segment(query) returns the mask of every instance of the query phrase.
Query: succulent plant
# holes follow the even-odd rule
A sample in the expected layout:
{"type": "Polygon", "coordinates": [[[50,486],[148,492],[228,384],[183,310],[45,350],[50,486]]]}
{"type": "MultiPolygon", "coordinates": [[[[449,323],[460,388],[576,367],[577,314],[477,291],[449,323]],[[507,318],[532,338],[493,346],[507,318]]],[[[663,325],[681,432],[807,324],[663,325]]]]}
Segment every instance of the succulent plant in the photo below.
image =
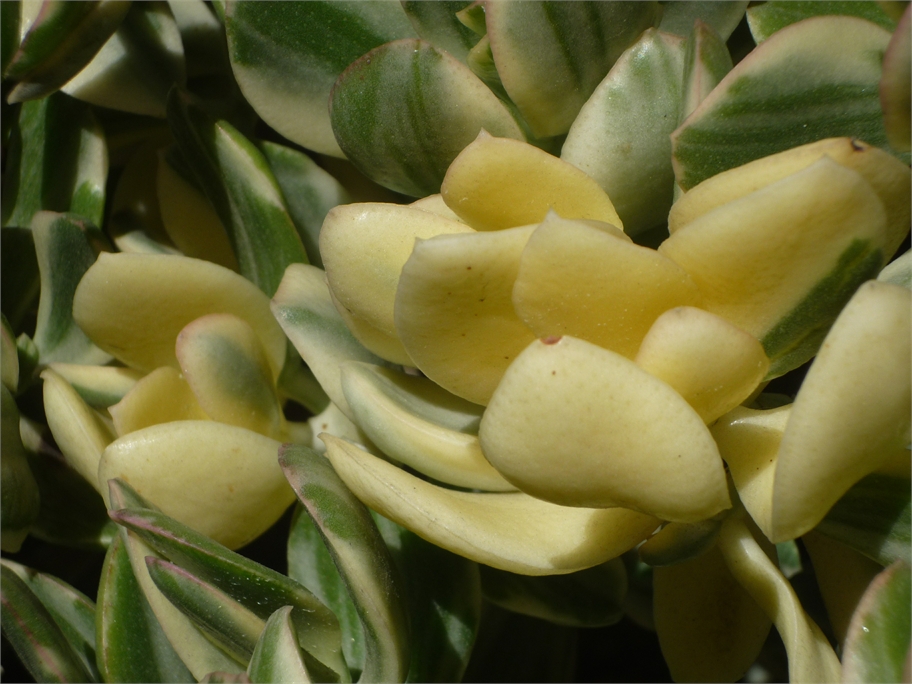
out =
{"type": "Polygon", "coordinates": [[[314,1],[22,2],[0,2],[3,83],[2,310],[2,623],[5,676],[48,681],[466,681],[598,679],[701,681],[907,681],[912,664],[910,502],[912,387],[912,257],[910,253],[910,11],[904,2],[777,2],[314,1]],[[634,644],[593,672],[581,644],[634,644]],[[641,648],[662,653],[666,670],[647,669],[641,648]]]}

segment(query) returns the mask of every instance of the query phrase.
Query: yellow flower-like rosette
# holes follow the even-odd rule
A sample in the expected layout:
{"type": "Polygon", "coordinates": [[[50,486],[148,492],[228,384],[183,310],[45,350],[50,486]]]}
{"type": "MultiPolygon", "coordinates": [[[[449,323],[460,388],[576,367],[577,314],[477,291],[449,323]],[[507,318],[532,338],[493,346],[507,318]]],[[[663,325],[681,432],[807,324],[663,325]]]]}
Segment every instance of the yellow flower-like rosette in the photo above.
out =
{"type": "Polygon", "coordinates": [[[43,372],[45,404],[50,428],[67,461],[107,498],[109,479],[120,478],[168,514],[231,548],[242,546],[266,530],[295,499],[277,463],[278,447],[292,436],[277,396],[276,381],[285,360],[286,338],[269,311],[269,299],[250,282],[226,268],[204,261],[176,255],[122,253],[101,255],[82,280],[74,298],[74,319],[96,344],[123,363],[124,367],[77,367],[56,363],[43,372]],[[107,389],[112,394],[107,410],[91,408],[73,385],[107,389]]]}
{"type": "Polygon", "coordinates": [[[771,544],[808,533],[847,489],[869,472],[903,467],[909,436],[909,291],[885,282],[858,286],[879,274],[909,228],[909,169],[885,153],[849,138],[822,141],[721,173],[685,194],[672,210],[669,237],[655,250],[629,239],[607,195],[582,171],[527,144],[483,134],[452,163],[439,195],[405,206],[362,204],[334,208],[324,223],[320,246],[326,270],[292,266],[272,304],[277,317],[336,405],[369,438],[360,442],[326,436],[327,455],[348,485],[367,505],[447,549],[496,567],[530,575],[572,572],[613,558],[663,529],[648,542],[654,557],[681,563],[657,570],[656,609],[660,639],[676,678],[740,677],[762,644],[766,628],[730,626],[732,639],[716,640],[714,665],[704,668],[688,638],[706,645],[727,626],[717,610],[673,612],[669,598],[706,572],[721,579],[700,593],[702,605],[717,605],[729,597],[748,614],[765,613],[778,625],[792,658],[793,676],[826,680],[839,678],[839,662],[771,559],[771,544]],[[766,411],[743,407],[767,382],[812,358],[823,348],[793,406],[766,411]],[[340,331],[335,343],[306,332],[295,338],[295,310],[318,311],[340,331]],[[680,629],[681,615],[699,615],[705,629],[680,629]],[[415,477],[388,458],[422,472],[443,486],[415,477]]]}

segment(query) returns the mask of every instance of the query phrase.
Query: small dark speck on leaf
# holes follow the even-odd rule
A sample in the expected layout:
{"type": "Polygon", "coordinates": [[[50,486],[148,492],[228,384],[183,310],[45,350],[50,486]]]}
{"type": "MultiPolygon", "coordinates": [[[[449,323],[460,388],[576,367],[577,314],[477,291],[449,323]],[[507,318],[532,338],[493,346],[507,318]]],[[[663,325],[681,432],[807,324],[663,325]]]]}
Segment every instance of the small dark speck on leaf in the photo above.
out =
{"type": "Polygon", "coordinates": [[[551,345],[558,343],[562,338],[561,336],[548,336],[541,339],[542,344],[551,345]]]}
{"type": "Polygon", "coordinates": [[[857,139],[853,138],[852,140],[851,138],[851,144],[854,150],[859,151],[861,151],[865,148],[861,145],[860,145],[857,139]]]}

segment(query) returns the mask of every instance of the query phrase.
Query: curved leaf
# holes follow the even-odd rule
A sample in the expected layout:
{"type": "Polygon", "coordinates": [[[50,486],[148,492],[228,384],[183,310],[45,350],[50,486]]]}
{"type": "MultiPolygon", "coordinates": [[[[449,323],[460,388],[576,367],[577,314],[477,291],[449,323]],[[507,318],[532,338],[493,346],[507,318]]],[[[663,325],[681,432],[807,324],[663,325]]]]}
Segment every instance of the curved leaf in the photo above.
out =
{"type": "Polygon", "coordinates": [[[776,32],[790,25],[811,17],[826,15],[842,15],[858,17],[874,23],[891,32],[896,28],[896,23],[885,11],[880,3],[849,1],[833,1],[774,0],[751,7],[747,12],[747,17],[752,36],[758,44],[764,41],[776,32]]]}
{"type": "MultiPolygon", "coordinates": [[[[676,180],[686,190],[720,172],[775,153],[824,138],[843,136],[856,137],[870,144],[888,149],[878,95],[882,59],[890,38],[889,32],[859,18],[830,16],[811,18],[783,29],[755,49],[724,78],[710,95],[672,135],[676,180]]],[[[908,156],[898,156],[908,163],[908,156]]]]}
{"type": "Polygon", "coordinates": [[[133,573],[126,547],[120,535],[115,535],[109,548],[102,568],[97,607],[98,637],[98,663],[105,681],[146,681],[195,682],[194,678],[169,643],[133,573]]]}
{"type": "Polygon", "coordinates": [[[46,3],[30,26],[18,47],[8,60],[4,59],[3,77],[18,82],[8,95],[8,102],[20,102],[44,97],[59,89],[88,64],[118,27],[130,8],[131,3],[118,0],[103,0],[99,2],[86,2],[82,3],[56,2],[46,3]]]}
{"type": "Polygon", "coordinates": [[[332,132],[327,105],[333,84],[349,64],[370,50],[388,41],[415,36],[414,32],[399,2],[342,2],[336,1],[248,3],[231,0],[226,5],[224,14],[231,62],[237,81],[246,98],[264,121],[287,138],[307,148],[326,154],[343,157],[332,132]]]}
{"type": "Polygon", "coordinates": [[[251,682],[255,684],[284,683],[292,684],[312,681],[300,649],[294,623],[290,616],[293,609],[290,605],[276,610],[268,619],[250,659],[247,672],[251,682]]]}
{"type": "Polygon", "coordinates": [[[400,579],[381,536],[367,509],[344,484],[325,457],[302,445],[284,445],[279,456],[280,464],[307,512],[315,522],[353,600],[364,630],[364,668],[359,682],[405,681],[409,662],[408,620],[400,579]]]}
{"type": "Polygon", "coordinates": [[[419,37],[444,50],[464,63],[469,51],[479,40],[478,34],[459,20],[458,13],[472,5],[473,0],[443,0],[435,2],[425,2],[421,0],[402,0],[402,6],[419,37]]]}
{"type": "Polygon", "coordinates": [[[689,36],[694,29],[694,24],[698,21],[712,28],[724,42],[729,38],[742,19],[749,3],[745,0],[731,0],[727,2],[718,2],[714,0],[676,0],[669,2],[663,2],[661,20],[658,26],[659,30],[685,37],[689,36]]]}
{"type": "Polygon", "coordinates": [[[333,89],[330,104],[330,115],[334,133],[345,155],[366,175],[383,186],[405,194],[420,197],[438,192],[451,161],[484,130],[495,136],[523,139],[522,131],[502,103],[470,70],[450,55],[421,40],[408,39],[388,43],[371,51],[355,62],[340,76],[333,89]]]}
{"type": "Polygon", "coordinates": [[[538,138],[566,133],[583,104],[620,55],[643,31],[657,23],[660,11],[658,2],[590,2],[556,3],[540,2],[485,2],[487,31],[498,72],[506,90],[538,138]]]}

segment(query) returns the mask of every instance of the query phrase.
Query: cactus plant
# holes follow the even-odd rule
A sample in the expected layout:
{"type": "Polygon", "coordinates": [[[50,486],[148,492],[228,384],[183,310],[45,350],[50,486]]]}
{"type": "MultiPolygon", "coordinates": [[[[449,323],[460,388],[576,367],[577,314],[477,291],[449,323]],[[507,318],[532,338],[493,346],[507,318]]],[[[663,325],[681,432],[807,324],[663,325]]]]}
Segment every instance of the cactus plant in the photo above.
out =
{"type": "Polygon", "coordinates": [[[910,301],[909,10],[904,3],[788,2],[309,1],[181,0],[162,2],[0,2],[2,39],[2,623],[5,676],[48,681],[499,681],[621,678],[632,681],[896,681],[910,666],[910,301]],[[627,649],[593,665],[608,642],[627,649]]]}

